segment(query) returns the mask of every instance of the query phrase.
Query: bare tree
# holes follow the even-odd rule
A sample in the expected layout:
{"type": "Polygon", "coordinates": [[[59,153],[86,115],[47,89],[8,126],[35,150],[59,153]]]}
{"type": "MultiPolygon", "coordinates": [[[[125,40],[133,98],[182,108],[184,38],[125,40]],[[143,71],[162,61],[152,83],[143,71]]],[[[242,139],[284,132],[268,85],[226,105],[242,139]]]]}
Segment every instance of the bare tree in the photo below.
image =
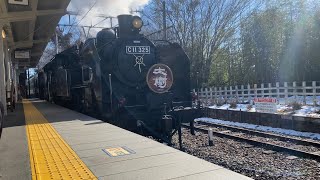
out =
{"type": "MultiPolygon", "coordinates": [[[[217,49],[224,47],[227,40],[235,36],[239,33],[238,28],[240,24],[240,19],[244,17],[251,12],[254,6],[253,0],[231,0],[227,1],[223,0],[208,0],[204,1],[198,0],[167,0],[167,18],[169,22],[168,26],[173,27],[168,32],[169,39],[180,43],[187,52],[191,60],[191,67],[193,79],[200,78],[200,82],[207,83],[211,67],[218,52],[217,49]],[[196,77],[196,72],[199,72],[200,77],[196,77]]],[[[153,20],[153,24],[159,28],[162,24],[159,12],[161,8],[161,0],[153,0],[153,12],[151,9],[149,18],[153,20]]]]}

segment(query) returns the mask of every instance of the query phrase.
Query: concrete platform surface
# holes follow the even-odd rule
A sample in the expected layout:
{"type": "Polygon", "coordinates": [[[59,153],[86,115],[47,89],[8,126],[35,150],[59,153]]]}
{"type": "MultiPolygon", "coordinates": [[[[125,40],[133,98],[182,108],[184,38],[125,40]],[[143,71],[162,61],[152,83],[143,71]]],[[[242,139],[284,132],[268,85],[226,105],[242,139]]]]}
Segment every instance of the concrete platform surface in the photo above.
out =
{"type": "Polygon", "coordinates": [[[16,180],[20,179],[29,180],[31,179],[31,175],[29,157],[28,145],[26,137],[25,121],[24,116],[22,104],[18,103],[16,106],[16,111],[13,113],[8,111],[8,116],[5,117],[4,122],[4,127],[0,141],[0,180],[16,180]]]}
{"type": "MultiPolygon", "coordinates": [[[[164,179],[188,179],[192,180],[217,179],[229,179],[240,180],[249,178],[216,165],[190,155],[147,138],[125,130],[99,120],[59,106],[42,101],[33,100],[32,103],[36,108],[47,120],[84,163],[98,179],[116,180],[121,179],[157,180],[164,179]]],[[[18,179],[30,179],[30,165],[26,166],[26,159],[28,159],[28,144],[26,138],[18,134],[13,135],[8,132],[10,129],[5,128],[4,135],[4,140],[0,139],[0,158],[7,155],[6,163],[0,163],[0,174],[5,178],[7,172],[3,170],[16,164],[21,164],[17,170],[28,175],[23,175],[23,177],[18,179]],[[24,143],[20,143],[19,148],[21,152],[2,150],[13,144],[16,138],[20,139],[24,143]],[[13,159],[13,155],[18,153],[24,156],[21,160],[13,159]],[[2,169],[1,166],[7,166],[2,169]]],[[[23,125],[14,128],[20,129],[24,129],[23,125]]],[[[21,109],[15,114],[20,114],[21,109]]]]}

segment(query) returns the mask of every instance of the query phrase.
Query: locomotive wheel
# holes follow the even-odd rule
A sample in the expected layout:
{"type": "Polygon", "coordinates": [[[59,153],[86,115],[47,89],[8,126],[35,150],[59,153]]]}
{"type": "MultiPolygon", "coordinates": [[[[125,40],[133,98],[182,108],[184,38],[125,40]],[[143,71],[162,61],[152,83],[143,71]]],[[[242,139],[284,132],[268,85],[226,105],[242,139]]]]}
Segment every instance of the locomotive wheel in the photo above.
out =
{"type": "Polygon", "coordinates": [[[138,130],[137,128],[137,124],[136,119],[129,114],[125,109],[121,108],[122,109],[118,109],[115,116],[117,116],[113,119],[115,119],[116,124],[125,129],[136,132],[138,130]]]}
{"type": "Polygon", "coordinates": [[[83,109],[82,111],[83,108],[82,107],[81,98],[77,95],[76,95],[72,98],[74,98],[73,103],[73,109],[78,112],[81,112],[82,114],[83,109]]]}
{"type": "Polygon", "coordinates": [[[121,108],[122,109],[117,109],[113,116],[113,121],[116,125],[126,129],[127,128],[126,125],[125,121],[126,122],[128,118],[128,117],[127,113],[121,108]]]}

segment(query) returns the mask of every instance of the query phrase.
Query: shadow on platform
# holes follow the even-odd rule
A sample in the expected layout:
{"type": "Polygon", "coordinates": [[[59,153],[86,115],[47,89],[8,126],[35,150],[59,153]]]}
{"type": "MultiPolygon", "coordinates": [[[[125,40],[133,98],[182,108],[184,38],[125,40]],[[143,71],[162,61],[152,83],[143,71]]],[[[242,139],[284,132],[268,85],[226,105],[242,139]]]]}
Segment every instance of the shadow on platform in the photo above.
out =
{"type": "Polygon", "coordinates": [[[29,100],[41,113],[50,123],[58,122],[73,121],[84,121],[88,123],[86,125],[102,124],[105,123],[98,119],[75,111],[49,102],[37,99],[29,99],[29,100]]]}
{"type": "Polygon", "coordinates": [[[16,104],[16,109],[12,112],[8,111],[8,115],[4,118],[4,122],[3,127],[6,128],[20,126],[24,126],[26,125],[25,120],[23,106],[23,104],[21,102],[16,104]]]}

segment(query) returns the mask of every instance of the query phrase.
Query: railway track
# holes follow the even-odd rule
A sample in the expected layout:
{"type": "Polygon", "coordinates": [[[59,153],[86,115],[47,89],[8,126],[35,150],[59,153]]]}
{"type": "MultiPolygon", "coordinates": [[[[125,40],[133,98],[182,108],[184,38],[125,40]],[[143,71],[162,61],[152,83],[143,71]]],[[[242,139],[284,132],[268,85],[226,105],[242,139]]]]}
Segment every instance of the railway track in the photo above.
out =
{"type": "MultiPolygon", "coordinates": [[[[252,130],[231,126],[227,125],[223,125],[214,123],[200,122],[196,122],[194,129],[200,131],[204,133],[208,133],[208,129],[211,128],[214,135],[223,138],[227,138],[239,141],[245,142],[254,146],[259,146],[269,150],[286,153],[296,156],[301,157],[308,158],[316,160],[320,163],[320,142],[310,140],[306,140],[293,137],[288,137],[280,135],[252,130]]],[[[183,127],[190,128],[190,126],[186,124],[183,124],[183,127]]]]}

